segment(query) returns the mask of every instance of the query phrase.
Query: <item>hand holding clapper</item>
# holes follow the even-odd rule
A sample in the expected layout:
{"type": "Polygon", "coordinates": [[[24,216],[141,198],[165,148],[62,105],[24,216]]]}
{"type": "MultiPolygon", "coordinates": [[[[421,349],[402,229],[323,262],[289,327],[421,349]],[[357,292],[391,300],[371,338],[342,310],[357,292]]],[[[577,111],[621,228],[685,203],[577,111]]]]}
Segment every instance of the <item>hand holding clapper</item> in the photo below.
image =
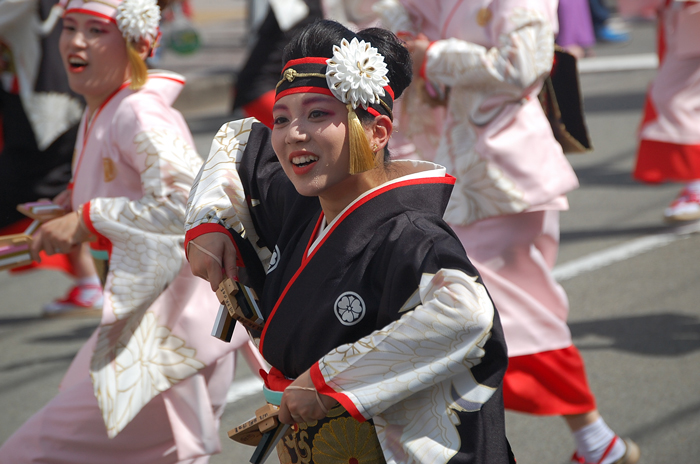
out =
{"type": "Polygon", "coordinates": [[[216,293],[220,303],[221,303],[211,335],[229,343],[237,320],[250,331],[259,332],[263,329],[264,320],[257,304],[257,296],[254,290],[229,278],[225,278],[220,284],[216,293]]]}
{"type": "MultiPolygon", "coordinates": [[[[224,341],[230,342],[236,322],[240,322],[249,332],[258,333],[264,328],[264,320],[257,304],[257,296],[252,289],[227,277],[220,284],[216,293],[221,305],[211,335],[224,341]]],[[[270,455],[278,442],[290,430],[290,425],[280,423],[277,417],[279,413],[279,407],[269,403],[256,411],[255,417],[229,431],[229,438],[244,444],[257,446],[249,462],[256,464],[262,464],[270,455]]]]}
{"type": "Polygon", "coordinates": [[[248,445],[257,446],[250,460],[254,464],[261,464],[265,462],[280,439],[287,434],[291,426],[287,424],[280,423],[277,417],[279,413],[279,407],[269,403],[256,411],[256,416],[248,421],[236,427],[228,432],[229,437],[233,440],[248,445]]]}
{"type": "Polygon", "coordinates": [[[65,214],[64,208],[47,200],[43,201],[21,204],[17,206],[17,210],[34,220],[30,225],[23,233],[10,235],[0,236],[0,270],[12,269],[18,267],[27,265],[32,263],[31,255],[29,250],[32,240],[31,236],[42,223],[61,216],[65,214]]]}

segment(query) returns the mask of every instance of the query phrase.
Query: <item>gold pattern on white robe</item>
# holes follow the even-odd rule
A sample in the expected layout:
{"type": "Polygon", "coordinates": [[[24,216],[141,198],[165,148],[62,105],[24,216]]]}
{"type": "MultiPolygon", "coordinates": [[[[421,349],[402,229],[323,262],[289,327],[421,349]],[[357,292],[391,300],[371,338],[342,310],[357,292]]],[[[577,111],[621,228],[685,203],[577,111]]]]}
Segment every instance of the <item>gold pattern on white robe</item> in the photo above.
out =
{"type": "Polygon", "coordinates": [[[453,410],[474,411],[491,398],[496,389],[476,383],[470,369],[480,363],[485,353],[483,347],[490,337],[494,308],[483,285],[461,271],[442,269],[433,276],[425,275],[421,278],[420,293],[422,304],[387,326],[354,343],[340,346],[323,357],[318,364],[327,386],[349,397],[363,417],[373,419],[387,462],[421,462],[444,463],[455,455],[461,444],[456,426],[460,422],[453,410]]]}
{"type": "Polygon", "coordinates": [[[99,198],[91,201],[90,217],[94,227],[111,241],[113,246],[110,262],[111,275],[108,281],[110,306],[117,320],[147,308],[177,275],[184,262],[184,220],[188,189],[201,162],[194,150],[175,133],[162,129],[155,129],[136,134],[134,141],[137,147],[137,154],[145,156],[145,168],[140,175],[145,196],[133,202],[126,198],[99,198]]]}
{"type": "Polygon", "coordinates": [[[476,140],[476,136],[472,127],[461,124],[452,124],[450,134],[450,143],[441,145],[436,156],[436,162],[444,164],[448,172],[458,173],[456,183],[445,213],[444,218],[448,223],[459,224],[468,224],[484,218],[500,215],[518,213],[524,211],[528,206],[524,199],[524,192],[518,188],[516,184],[504,174],[497,164],[479,156],[474,147],[476,140]],[[454,152],[461,149],[459,153],[454,152]]]}
{"type": "Polygon", "coordinates": [[[196,358],[195,350],[187,347],[183,340],[171,334],[172,328],[157,323],[155,315],[147,310],[177,276],[185,262],[183,246],[185,209],[189,188],[201,163],[195,151],[175,131],[154,128],[137,134],[134,139],[136,159],[143,159],[143,169],[140,175],[144,196],[134,202],[125,197],[93,199],[90,203],[90,219],[96,230],[111,241],[110,270],[105,289],[105,311],[90,369],[96,396],[110,437],[116,436],[152,398],[203,368],[204,364],[196,358]]]}
{"type": "MultiPolygon", "coordinates": [[[[448,109],[449,114],[434,161],[446,167],[448,172],[456,177],[455,187],[444,218],[448,223],[466,225],[485,218],[522,212],[532,207],[526,196],[525,185],[512,175],[522,161],[501,156],[497,159],[491,155],[495,148],[479,146],[480,138],[497,140],[499,130],[510,123],[530,95],[537,90],[551,68],[554,52],[553,31],[549,20],[543,12],[535,9],[516,7],[509,11],[506,20],[498,19],[500,32],[492,47],[454,38],[439,39],[431,45],[426,54],[426,77],[436,85],[449,87],[448,109]],[[488,131],[477,136],[476,130],[488,131]]],[[[430,134],[431,130],[414,130],[413,125],[421,126],[424,112],[408,111],[402,115],[401,124],[409,134],[430,134]]],[[[413,30],[404,24],[409,13],[390,10],[391,14],[384,15],[385,25],[394,30],[413,30]]],[[[403,8],[394,0],[384,0],[382,4],[393,5],[392,9],[403,8]]],[[[536,151],[539,147],[522,147],[536,151]]],[[[406,96],[411,95],[410,87],[406,96]]]]}
{"type": "Polygon", "coordinates": [[[147,312],[141,317],[135,317],[106,326],[101,327],[91,365],[91,375],[97,400],[110,438],[116,436],[154,396],[169,389],[176,383],[189,377],[206,366],[196,358],[196,351],[186,346],[184,340],[172,334],[169,328],[157,324],[156,317],[153,313],[147,312]]]}
{"type": "Polygon", "coordinates": [[[457,88],[491,94],[496,90],[508,93],[517,100],[522,97],[523,91],[548,74],[551,69],[554,52],[553,32],[549,21],[541,12],[516,7],[507,18],[510,25],[507,31],[499,34],[496,46],[488,48],[481,45],[453,38],[438,41],[431,46],[427,53],[426,75],[430,79],[448,86],[453,90],[457,88]]]}
{"type": "MultiPolygon", "coordinates": [[[[219,224],[238,233],[252,244],[265,269],[268,267],[272,253],[265,247],[256,246],[259,238],[252,221],[241,180],[238,174],[241,158],[246,147],[253,123],[259,122],[252,117],[227,123],[220,128],[212,143],[209,156],[194,182],[187,207],[185,226],[187,230],[202,224],[211,223],[219,224]]],[[[255,198],[250,201],[254,204],[255,198]]]]}

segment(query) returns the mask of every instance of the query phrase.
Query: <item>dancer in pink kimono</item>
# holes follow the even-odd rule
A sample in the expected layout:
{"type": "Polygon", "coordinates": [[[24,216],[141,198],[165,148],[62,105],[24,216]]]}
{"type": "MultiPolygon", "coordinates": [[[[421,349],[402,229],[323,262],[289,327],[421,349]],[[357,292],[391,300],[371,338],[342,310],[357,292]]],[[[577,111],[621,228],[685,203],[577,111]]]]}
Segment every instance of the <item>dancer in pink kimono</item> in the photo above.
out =
{"type": "Polygon", "coordinates": [[[567,321],[569,306],[564,290],[552,277],[559,242],[559,212],[569,208],[565,194],[578,186],[577,178],[553,135],[537,96],[552,65],[557,8],[556,0],[534,2],[523,0],[456,0],[439,2],[420,0],[383,0],[379,6],[384,24],[412,39],[407,42],[414,61],[414,70],[435,88],[447,94],[447,114],[435,160],[457,178],[445,216],[486,283],[501,317],[509,353],[509,367],[504,380],[504,407],[538,415],[563,415],[578,446],[572,462],[608,464],[637,463],[640,450],[632,441],[619,439],[601,418],[587,382],[583,361],[573,343],[567,321]]]}
{"type": "Polygon", "coordinates": [[[640,141],[634,173],[635,179],[650,183],[657,183],[669,181],[682,182],[686,184],[676,198],[664,211],[664,219],[669,222],[700,220],[700,1],[650,0],[620,0],[620,11],[625,14],[658,14],[659,57],[661,65],[648,92],[644,115],[639,134],[640,141]]]}
{"type": "Polygon", "coordinates": [[[73,169],[72,212],[43,225],[35,235],[31,252],[62,253],[90,240],[94,256],[108,265],[102,322],[74,359],[61,384],[59,394],[12,435],[0,449],[1,464],[36,463],[202,463],[220,450],[218,427],[234,368],[233,349],[248,345],[246,332],[238,332],[231,345],[209,336],[219,303],[207,284],[192,275],[183,250],[185,208],[190,187],[202,163],[196,152],[184,119],[171,105],[185,84],[181,76],[166,72],[147,72],[143,60],[153,48],[158,32],[159,11],[155,0],[71,0],[66,9],[59,49],[73,90],[84,96],[87,104],[80,126],[73,169]]]}

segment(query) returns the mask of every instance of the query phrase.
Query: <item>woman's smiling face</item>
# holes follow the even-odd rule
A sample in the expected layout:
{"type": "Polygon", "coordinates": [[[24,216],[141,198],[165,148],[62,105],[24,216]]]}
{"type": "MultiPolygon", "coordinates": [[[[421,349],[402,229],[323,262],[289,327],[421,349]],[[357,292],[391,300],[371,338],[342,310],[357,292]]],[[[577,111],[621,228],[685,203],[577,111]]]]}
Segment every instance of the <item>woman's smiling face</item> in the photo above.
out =
{"type": "Polygon", "coordinates": [[[279,99],[273,108],[274,125],[272,132],[272,145],[285,172],[300,194],[306,196],[342,195],[347,184],[353,184],[353,177],[349,173],[349,146],[347,134],[348,111],[343,103],[331,96],[315,93],[298,93],[285,96],[279,99]]]}
{"type": "Polygon", "coordinates": [[[63,29],[60,37],[59,48],[63,63],[67,71],[69,84],[72,90],[85,97],[88,105],[93,108],[100,104],[124,83],[128,76],[129,64],[125,41],[115,23],[107,19],[88,14],[78,13],[68,13],[63,20],[63,29]]]}

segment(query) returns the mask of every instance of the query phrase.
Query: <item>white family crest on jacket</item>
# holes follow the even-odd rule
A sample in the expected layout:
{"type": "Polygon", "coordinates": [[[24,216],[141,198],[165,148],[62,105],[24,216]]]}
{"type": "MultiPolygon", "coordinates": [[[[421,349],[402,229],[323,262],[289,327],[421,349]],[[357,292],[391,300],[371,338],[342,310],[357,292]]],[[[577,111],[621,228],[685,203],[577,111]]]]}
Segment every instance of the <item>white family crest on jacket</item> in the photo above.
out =
{"type": "Polygon", "coordinates": [[[479,411],[497,389],[477,383],[470,369],[480,363],[484,355],[484,346],[491,336],[494,307],[483,285],[460,270],[444,269],[436,273],[422,275],[419,292],[421,304],[398,320],[354,343],[340,346],[319,360],[319,368],[327,385],[349,397],[366,419],[372,418],[387,461],[391,463],[409,462],[407,454],[426,463],[447,463],[460,449],[459,419],[453,411],[479,411]]]}

